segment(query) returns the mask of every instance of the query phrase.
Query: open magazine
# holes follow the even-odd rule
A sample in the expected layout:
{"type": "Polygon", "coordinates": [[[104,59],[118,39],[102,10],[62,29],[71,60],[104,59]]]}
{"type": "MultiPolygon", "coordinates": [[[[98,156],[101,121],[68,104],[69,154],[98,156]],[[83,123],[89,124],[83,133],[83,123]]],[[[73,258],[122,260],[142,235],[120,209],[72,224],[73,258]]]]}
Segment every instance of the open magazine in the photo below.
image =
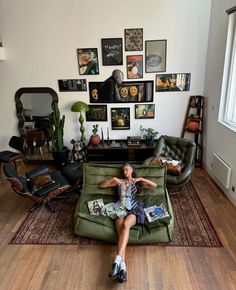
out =
{"type": "Polygon", "coordinates": [[[93,201],[88,201],[88,208],[91,215],[100,215],[101,210],[104,205],[103,199],[101,197],[100,199],[92,200],[93,201]]]}
{"type": "Polygon", "coordinates": [[[170,215],[166,209],[164,205],[165,204],[159,204],[161,205],[156,205],[148,207],[149,208],[144,208],[145,213],[147,218],[149,222],[152,222],[158,219],[162,219],[166,217],[169,217],[170,215]]]}

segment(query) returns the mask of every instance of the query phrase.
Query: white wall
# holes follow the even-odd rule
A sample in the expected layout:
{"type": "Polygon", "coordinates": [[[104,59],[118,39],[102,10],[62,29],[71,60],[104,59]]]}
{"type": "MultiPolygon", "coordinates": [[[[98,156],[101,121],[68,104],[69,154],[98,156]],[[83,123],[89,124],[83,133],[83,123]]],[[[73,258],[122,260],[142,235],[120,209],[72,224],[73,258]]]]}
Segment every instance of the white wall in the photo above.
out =
{"type": "Polygon", "coordinates": [[[214,0],[212,3],[211,18],[209,36],[209,45],[208,50],[206,71],[205,88],[205,94],[207,101],[206,144],[205,142],[206,149],[205,160],[207,170],[212,176],[211,169],[212,155],[215,151],[232,169],[232,172],[230,189],[227,191],[223,188],[224,191],[236,206],[236,192],[232,192],[232,185],[236,186],[236,155],[235,151],[236,147],[236,133],[230,130],[218,122],[218,117],[222,80],[224,61],[227,33],[228,23],[228,17],[225,11],[235,5],[235,0],[214,0]]]}
{"type": "MultiPolygon", "coordinates": [[[[120,1],[104,0],[97,1],[79,0],[43,0],[39,1],[29,0],[0,0],[0,37],[6,50],[7,60],[0,62],[0,74],[1,78],[0,95],[0,147],[6,146],[10,136],[17,133],[17,120],[15,116],[14,94],[20,87],[50,87],[57,91],[59,98],[59,103],[62,113],[66,115],[65,138],[67,145],[72,138],[79,139],[80,135],[77,114],[70,111],[71,104],[79,100],[89,102],[88,92],[58,92],[57,79],[84,78],[78,74],[76,48],[98,48],[100,65],[100,75],[86,77],[87,81],[103,81],[110,76],[113,69],[118,68],[122,70],[126,77],[126,54],[136,54],[136,52],[124,52],[124,66],[102,66],[101,55],[101,38],[124,37],[124,28],[143,28],[145,40],[167,39],[167,73],[191,72],[191,90],[188,92],[154,93],[154,101],[156,105],[156,116],[153,121],[141,120],[134,120],[134,104],[128,104],[131,110],[131,130],[125,131],[110,131],[110,138],[125,138],[129,135],[140,135],[139,128],[140,124],[153,127],[162,134],[180,136],[189,96],[196,94],[203,94],[204,90],[205,69],[211,0],[152,0],[144,1],[138,0],[120,1]],[[8,126],[3,125],[7,122],[8,126]]],[[[110,107],[128,106],[125,104],[108,104],[108,123],[100,122],[99,127],[110,127],[110,107]]],[[[155,73],[144,73],[144,80],[155,80],[155,73]]],[[[91,134],[92,122],[85,124],[87,137],[91,134]]]]}

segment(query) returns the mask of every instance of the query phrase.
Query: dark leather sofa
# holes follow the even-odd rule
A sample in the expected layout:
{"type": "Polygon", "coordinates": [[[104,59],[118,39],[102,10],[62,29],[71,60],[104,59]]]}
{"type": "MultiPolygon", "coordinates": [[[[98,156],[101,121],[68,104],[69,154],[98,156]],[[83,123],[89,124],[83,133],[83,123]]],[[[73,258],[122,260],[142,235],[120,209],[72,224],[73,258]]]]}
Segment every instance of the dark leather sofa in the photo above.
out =
{"type": "Polygon", "coordinates": [[[194,141],[185,138],[169,136],[161,136],[158,140],[152,156],[145,160],[143,164],[148,165],[155,157],[159,156],[163,156],[167,158],[180,161],[183,166],[180,175],[174,175],[167,172],[167,182],[166,180],[168,186],[178,187],[182,187],[190,180],[194,167],[195,163],[196,145],[194,141]]]}

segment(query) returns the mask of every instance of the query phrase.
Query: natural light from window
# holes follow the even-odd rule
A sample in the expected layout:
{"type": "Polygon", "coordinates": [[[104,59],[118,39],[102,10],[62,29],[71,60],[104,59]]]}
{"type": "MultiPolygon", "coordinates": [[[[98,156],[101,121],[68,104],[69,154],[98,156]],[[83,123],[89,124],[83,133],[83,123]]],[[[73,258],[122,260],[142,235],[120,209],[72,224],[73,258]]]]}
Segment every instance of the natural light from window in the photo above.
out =
{"type": "Polygon", "coordinates": [[[236,6],[226,11],[229,16],[229,20],[227,40],[225,58],[223,77],[221,94],[219,115],[218,117],[218,121],[223,124],[227,127],[236,132],[236,6]]]}

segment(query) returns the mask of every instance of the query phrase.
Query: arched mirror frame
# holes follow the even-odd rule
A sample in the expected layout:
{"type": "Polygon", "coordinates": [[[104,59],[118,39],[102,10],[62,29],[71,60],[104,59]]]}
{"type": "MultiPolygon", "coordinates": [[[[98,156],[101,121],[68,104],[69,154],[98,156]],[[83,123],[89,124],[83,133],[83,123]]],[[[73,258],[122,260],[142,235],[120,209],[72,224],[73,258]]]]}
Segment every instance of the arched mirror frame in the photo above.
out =
{"type": "Polygon", "coordinates": [[[26,133],[24,128],[24,124],[25,120],[23,114],[23,104],[21,100],[21,95],[29,93],[27,94],[36,93],[38,94],[43,93],[47,93],[51,95],[52,97],[52,101],[51,105],[55,104],[53,103],[58,103],[58,96],[57,94],[52,88],[48,87],[25,87],[18,89],[15,95],[16,111],[19,122],[18,123],[18,128],[21,136],[24,137],[26,133]]]}

